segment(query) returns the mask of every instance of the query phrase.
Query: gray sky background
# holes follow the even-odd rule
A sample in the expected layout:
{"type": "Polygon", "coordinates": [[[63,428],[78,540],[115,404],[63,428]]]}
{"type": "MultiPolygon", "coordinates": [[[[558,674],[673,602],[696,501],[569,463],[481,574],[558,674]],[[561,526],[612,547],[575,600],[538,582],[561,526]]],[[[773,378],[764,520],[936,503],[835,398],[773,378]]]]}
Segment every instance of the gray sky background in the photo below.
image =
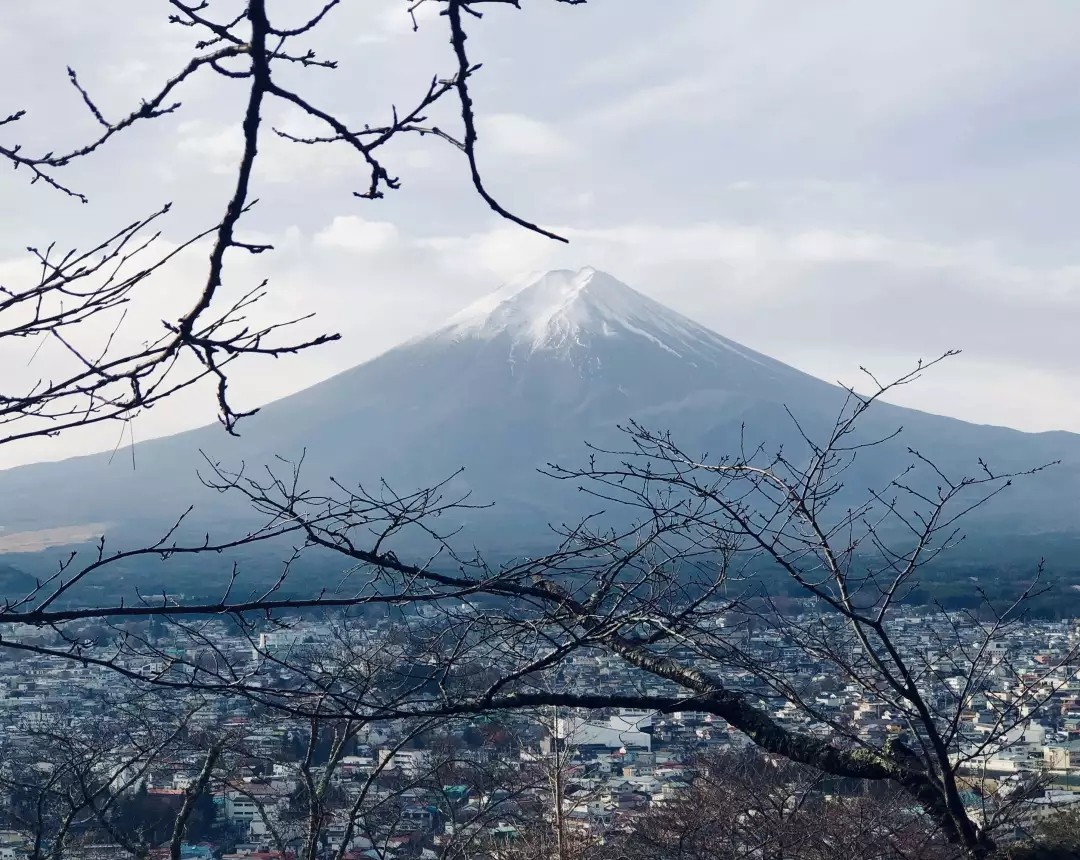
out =
{"type": "MultiPolygon", "coordinates": [[[[375,203],[351,197],[367,183],[362,164],[344,151],[293,146],[267,138],[257,178],[258,207],[245,222],[245,235],[273,241],[279,250],[256,258],[232,257],[227,272],[237,288],[271,278],[262,318],[315,310],[318,328],[340,330],[344,341],[297,358],[249,363],[234,383],[242,406],[293,392],[423,332],[521,270],[592,264],[741,343],[831,380],[855,381],[861,364],[887,375],[952,347],[965,352],[893,398],[900,403],[979,422],[1080,432],[1080,263],[1076,236],[1080,218],[1080,6],[1067,0],[1023,4],[1002,0],[764,4],[726,0],[593,0],[581,7],[526,0],[523,11],[495,9],[474,27],[469,47],[484,66],[474,85],[488,186],[513,210],[571,236],[565,248],[498,221],[470,191],[460,154],[433,138],[403,139],[387,152],[386,162],[404,188],[375,203]]],[[[12,286],[34,276],[26,245],[78,245],[171,199],[176,204],[164,235],[171,242],[218,220],[238,151],[242,84],[206,74],[188,83],[178,113],[135,129],[65,175],[92,198],[84,207],[7,170],[0,178],[0,284],[12,286]]],[[[94,125],[65,79],[72,64],[110,117],[124,113],[178,69],[190,52],[191,32],[165,24],[170,8],[161,0],[45,0],[6,5],[0,24],[1,116],[25,107],[30,115],[0,139],[60,151],[93,135],[94,125]]],[[[445,22],[422,15],[420,33],[411,33],[404,0],[346,0],[313,46],[342,63],[338,72],[305,72],[304,91],[357,126],[386,118],[392,101],[407,107],[433,75],[451,73],[445,22]]],[[[133,423],[136,440],[213,421],[213,398],[204,390],[155,408],[133,423]]],[[[204,274],[201,248],[157,279],[138,311],[151,324],[177,306],[204,274]]],[[[112,447],[116,427],[4,448],[0,466],[112,447]]],[[[0,371],[8,380],[47,373],[54,357],[9,344],[0,347],[0,371]]],[[[300,20],[313,3],[277,0],[270,6],[300,20]]],[[[299,131],[296,118],[275,106],[269,122],[299,131]]],[[[434,118],[451,128],[453,113],[446,110],[434,118]]]]}

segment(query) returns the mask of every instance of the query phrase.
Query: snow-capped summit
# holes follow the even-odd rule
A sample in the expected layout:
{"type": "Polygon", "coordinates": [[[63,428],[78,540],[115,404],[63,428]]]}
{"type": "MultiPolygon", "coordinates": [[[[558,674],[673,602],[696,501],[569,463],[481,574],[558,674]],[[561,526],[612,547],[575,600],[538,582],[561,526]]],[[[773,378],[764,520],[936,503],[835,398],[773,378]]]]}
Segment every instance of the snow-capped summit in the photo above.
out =
{"type": "Polygon", "coordinates": [[[507,332],[517,340],[525,340],[537,348],[559,346],[584,329],[601,332],[612,324],[646,315],[656,303],[606,274],[586,266],[578,271],[560,270],[530,274],[510,282],[470,305],[450,319],[444,330],[455,335],[471,335],[487,339],[507,332]]]}
{"type": "Polygon", "coordinates": [[[488,340],[503,337],[510,339],[512,352],[546,350],[566,353],[574,349],[590,349],[597,340],[629,336],[639,338],[677,357],[689,357],[720,348],[757,362],[759,357],[630,287],[607,273],[587,266],[576,271],[563,269],[531,274],[512,281],[470,305],[450,319],[435,335],[452,339],[473,338],[488,340]]]}

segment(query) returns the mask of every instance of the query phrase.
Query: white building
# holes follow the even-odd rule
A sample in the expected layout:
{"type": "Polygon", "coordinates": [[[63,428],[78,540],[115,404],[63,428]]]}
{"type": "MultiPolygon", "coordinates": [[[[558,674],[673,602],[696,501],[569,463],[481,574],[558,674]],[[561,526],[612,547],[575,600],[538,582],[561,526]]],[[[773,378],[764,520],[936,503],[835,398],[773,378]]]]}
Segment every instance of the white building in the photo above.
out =
{"type": "Polygon", "coordinates": [[[651,750],[652,735],[650,731],[653,720],[653,712],[622,709],[603,722],[591,720],[577,716],[559,717],[555,724],[555,734],[559,741],[570,746],[601,746],[609,749],[632,748],[651,750]]]}
{"type": "Polygon", "coordinates": [[[386,749],[382,749],[378,751],[378,765],[384,765],[385,770],[390,771],[399,769],[406,775],[415,777],[423,773],[430,766],[431,756],[430,750],[399,750],[395,752],[386,749]]]}

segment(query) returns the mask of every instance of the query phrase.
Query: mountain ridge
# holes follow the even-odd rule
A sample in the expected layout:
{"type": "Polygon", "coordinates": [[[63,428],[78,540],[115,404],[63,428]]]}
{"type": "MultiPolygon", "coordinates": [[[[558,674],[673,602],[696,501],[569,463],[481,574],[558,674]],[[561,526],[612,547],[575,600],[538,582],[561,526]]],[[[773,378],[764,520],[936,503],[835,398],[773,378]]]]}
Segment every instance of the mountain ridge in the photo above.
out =
{"type": "MultiPolygon", "coordinates": [[[[615,428],[633,418],[658,429],[670,429],[687,448],[720,455],[738,445],[742,428],[768,447],[797,445],[787,407],[814,433],[826,427],[842,403],[844,390],[719,335],[596,269],[552,271],[514,281],[448,319],[448,323],[297,393],[269,404],[241,425],[241,439],[230,439],[214,425],[136,445],[138,471],[108,466],[105,453],[0,472],[0,522],[9,534],[102,522],[130,542],[167,527],[194,500],[198,509],[192,525],[240,526],[243,513],[200,486],[193,476],[201,448],[215,461],[258,468],[280,456],[296,459],[306,449],[305,469],[312,480],[373,481],[383,476],[398,490],[433,484],[465,466],[454,487],[496,507],[463,515],[468,538],[480,546],[520,547],[545,541],[547,523],[567,521],[588,512],[588,506],[565,485],[539,479],[537,470],[549,462],[582,462],[585,441],[614,446],[622,439],[615,428]]],[[[908,425],[903,444],[889,444],[865,457],[851,478],[871,487],[907,458],[906,444],[943,456],[948,466],[975,468],[973,451],[1010,470],[1061,458],[1067,462],[1034,492],[1025,487],[996,520],[1012,524],[1017,534],[1076,532],[1068,505],[1080,489],[1080,437],[1060,431],[1032,434],[992,425],[980,425],[882,403],[868,413],[868,433],[886,435],[898,424],[908,425]]]]}

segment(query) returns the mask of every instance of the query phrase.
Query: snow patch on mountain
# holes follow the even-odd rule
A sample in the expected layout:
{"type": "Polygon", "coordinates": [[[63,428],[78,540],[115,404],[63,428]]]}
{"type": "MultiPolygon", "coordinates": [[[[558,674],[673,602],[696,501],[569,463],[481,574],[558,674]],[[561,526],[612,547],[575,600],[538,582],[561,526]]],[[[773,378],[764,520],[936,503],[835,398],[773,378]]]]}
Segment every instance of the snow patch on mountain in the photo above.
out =
{"type": "Polygon", "coordinates": [[[513,281],[471,305],[450,319],[444,331],[451,336],[490,339],[508,333],[516,343],[525,342],[535,349],[560,348],[577,342],[576,335],[585,332],[610,337],[626,318],[634,315],[633,304],[607,281],[622,286],[590,267],[577,272],[557,270],[513,281]]]}
{"type": "Polygon", "coordinates": [[[759,358],[595,268],[586,267],[577,271],[559,270],[525,276],[507,284],[456,314],[435,336],[441,338],[490,340],[501,337],[510,338],[512,352],[547,350],[566,353],[587,349],[593,340],[628,335],[642,339],[678,358],[723,350],[757,363],[759,358]]]}

